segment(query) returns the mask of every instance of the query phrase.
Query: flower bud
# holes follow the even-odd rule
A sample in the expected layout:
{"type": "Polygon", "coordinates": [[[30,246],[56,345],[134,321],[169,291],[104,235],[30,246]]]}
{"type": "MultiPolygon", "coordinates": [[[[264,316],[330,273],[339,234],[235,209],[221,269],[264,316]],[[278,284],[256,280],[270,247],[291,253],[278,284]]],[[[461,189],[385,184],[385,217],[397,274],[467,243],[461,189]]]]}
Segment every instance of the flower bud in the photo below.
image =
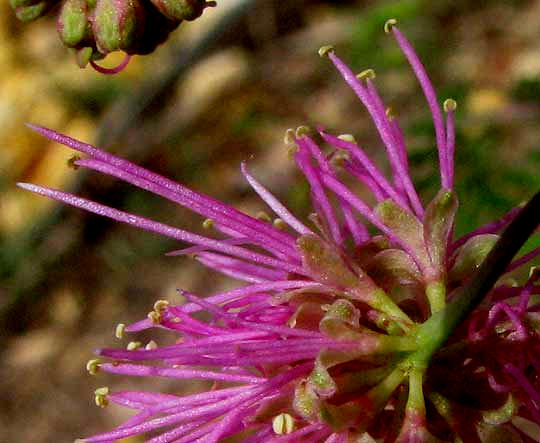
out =
{"type": "Polygon", "coordinates": [[[59,0],[44,0],[40,1],[32,0],[10,0],[11,5],[15,12],[15,14],[20,21],[27,22],[32,21],[46,14],[59,0]]]}
{"type": "Polygon", "coordinates": [[[151,0],[154,5],[163,15],[172,20],[186,20],[190,21],[199,17],[203,12],[206,7],[215,6],[215,2],[200,0],[151,0]]]}
{"type": "Polygon", "coordinates": [[[91,34],[91,30],[88,18],[88,4],[86,0],[65,0],[62,6],[58,17],[57,28],[60,38],[65,45],[69,47],[74,47],[91,34]]]}
{"type": "Polygon", "coordinates": [[[117,50],[124,50],[129,48],[136,44],[137,37],[141,35],[144,25],[145,12],[138,0],[97,0],[92,27],[98,50],[104,54],[117,50]]]}
{"type": "Polygon", "coordinates": [[[95,47],[91,47],[83,47],[76,49],[75,55],[77,64],[81,68],[85,68],[90,61],[100,60],[100,59],[104,58],[104,54],[101,54],[95,47]]]}

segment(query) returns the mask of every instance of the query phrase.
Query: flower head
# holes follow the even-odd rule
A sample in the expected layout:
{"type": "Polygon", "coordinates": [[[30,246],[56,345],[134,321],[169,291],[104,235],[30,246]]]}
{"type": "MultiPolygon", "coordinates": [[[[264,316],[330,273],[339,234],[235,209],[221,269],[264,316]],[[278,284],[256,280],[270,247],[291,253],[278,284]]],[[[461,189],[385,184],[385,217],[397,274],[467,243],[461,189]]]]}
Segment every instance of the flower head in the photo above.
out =
{"type": "MultiPolygon", "coordinates": [[[[140,391],[114,392],[101,388],[96,391],[96,404],[103,407],[112,401],[138,412],[118,429],[83,440],[89,442],[108,442],[138,434],[148,434],[151,442],[217,442],[234,435],[246,442],[337,442],[358,441],[412,442],[445,441],[538,441],[540,437],[540,376],[538,321],[540,272],[533,270],[526,282],[509,285],[502,278],[479,305],[468,292],[470,279],[496,243],[501,230],[521,215],[519,208],[461,238],[453,239],[453,226],[458,203],[454,190],[454,100],[445,100],[442,110],[423,66],[393,19],[384,26],[396,39],[417,76],[433,116],[442,187],[433,200],[424,206],[412,182],[403,134],[396,119],[387,112],[370,69],[356,76],[329,45],[319,52],[329,58],[369,112],[384,145],[392,174],[388,179],[350,135],[335,136],[321,128],[317,132],[332,149],[326,154],[304,126],[287,132],[286,140],[294,146],[294,160],[310,185],[314,213],[307,224],[297,218],[250,174],[244,162],[240,168],[248,183],[275,214],[277,220],[254,218],[232,207],[94,147],[41,127],[32,126],[36,131],[87,155],[74,164],[116,177],[192,210],[205,218],[204,225],[217,231],[217,237],[204,236],[128,213],[57,190],[21,183],[22,188],[191,245],[169,255],[193,255],[204,265],[248,284],[239,288],[205,297],[183,290],[178,291],[188,302],[180,306],[158,300],[146,318],[132,325],[116,327],[116,336],[156,327],[173,332],[169,345],[130,343],[126,349],[102,348],[88,366],[89,373],[106,372],[131,376],[205,380],[211,383],[207,391],[189,395],[140,391]],[[348,186],[352,178],[372,192],[375,204],[371,207],[348,186]],[[205,310],[211,320],[202,321],[192,314],[205,310]]],[[[538,249],[510,263],[506,274],[540,254],[538,249]]]]}

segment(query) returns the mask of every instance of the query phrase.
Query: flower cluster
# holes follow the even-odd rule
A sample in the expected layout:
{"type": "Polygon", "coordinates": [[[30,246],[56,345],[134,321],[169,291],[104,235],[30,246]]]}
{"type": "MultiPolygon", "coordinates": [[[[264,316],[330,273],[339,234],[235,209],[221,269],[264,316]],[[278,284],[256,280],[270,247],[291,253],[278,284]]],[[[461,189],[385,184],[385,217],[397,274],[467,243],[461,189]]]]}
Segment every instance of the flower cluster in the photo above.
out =
{"type": "MultiPolygon", "coordinates": [[[[129,55],[150,53],[160,44],[166,40],[169,34],[184,20],[194,20],[202,14],[205,8],[216,5],[216,1],[196,0],[62,0],[57,21],[58,34],[64,45],[75,50],[79,66],[84,67],[89,63],[98,71],[104,73],[116,73],[123,69],[129,61],[129,55]],[[114,69],[107,69],[101,67],[94,62],[103,58],[109,53],[118,50],[124,51],[127,55],[124,62],[114,69]]],[[[45,14],[59,3],[59,0],[10,0],[17,17],[23,21],[32,21],[45,14]]]]}
{"type": "Polygon", "coordinates": [[[294,145],[294,160],[310,185],[314,211],[307,225],[296,217],[250,174],[245,163],[240,167],[245,179],[278,218],[262,220],[96,148],[44,128],[32,126],[38,132],[87,155],[74,164],[111,175],[199,213],[217,236],[203,236],[96,203],[64,192],[30,184],[19,184],[27,190],[191,245],[169,255],[193,255],[206,266],[246,283],[243,287],[205,297],[180,289],[187,302],[177,306],[159,300],[145,319],[129,326],[118,325],[116,335],[158,327],[174,333],[172,344],[130,342],[126,349],[100,349],[87,368],[93,374],[104,372],[132,376],[207,380],[209,390],[190,395],[141,391],[110,392],[107,387],[96,390],[96,403],[101,407],[113,402],[138,412],[115,430],[88,438],[84,442],[109,442],[144,433],[152,443],[217,442],[232,437],[244,442],[479,442],[494,441],[527,442],[540,441],[540,316],[540,273],[533,268],[525,282],[512,281],[510,273],[539,255],[538,249],[512,262],[498,282],[464,322],[460,320],[461,292],[492,248],[503,229],[519,216],[519,208],[457,240],[452,235],[458,203],[454,190],[454,100],[446,100],[442,110],[423,66],[394,20],[388,21],[384,30],[394,36],[417,76],[433,116],[442,187],[431,203],[423,205],[411,180],[403,133],[395,117],[388,113],[377,90],[372,69],[356,76],[329,45],[320,49],[320,55],[328,57],[367,109],[386,149],[392,177],[388,179],[351,135],[333,135],[321,128],[317,132],[332,149],[325,154],[305,126],[287,132],[286,141],[294,145]],[[346,183],[358,182],[372,193],[374,205],[367,204],[346,183]],[[202,321],[196,313],[204,311],[208,320],[202,321]]]}

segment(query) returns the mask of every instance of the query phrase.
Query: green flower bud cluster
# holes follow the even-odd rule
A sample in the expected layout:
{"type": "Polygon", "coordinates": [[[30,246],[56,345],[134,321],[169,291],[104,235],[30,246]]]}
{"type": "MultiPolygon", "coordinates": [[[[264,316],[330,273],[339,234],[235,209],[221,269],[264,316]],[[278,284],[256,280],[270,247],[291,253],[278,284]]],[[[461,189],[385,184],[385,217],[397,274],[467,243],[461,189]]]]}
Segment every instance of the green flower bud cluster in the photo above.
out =
{"type": "MultiPolygon", "coordinates": [[[[62,0],[57,22],[57,27],[60,38],[66,46],[76,51],[78,64],[83,68],[91,61],[101,59],[111,52],[120,50],[130,55],[151,53],[156,47],[167,39],[169,34],[184,20],[193,20],[199,17],[207,7],[215,6],[215,1],[197,0],[62,0]]],[[[25,22],[34,20],[48,12],[60,0],[10,0],[17,17],[25,22]]]]}

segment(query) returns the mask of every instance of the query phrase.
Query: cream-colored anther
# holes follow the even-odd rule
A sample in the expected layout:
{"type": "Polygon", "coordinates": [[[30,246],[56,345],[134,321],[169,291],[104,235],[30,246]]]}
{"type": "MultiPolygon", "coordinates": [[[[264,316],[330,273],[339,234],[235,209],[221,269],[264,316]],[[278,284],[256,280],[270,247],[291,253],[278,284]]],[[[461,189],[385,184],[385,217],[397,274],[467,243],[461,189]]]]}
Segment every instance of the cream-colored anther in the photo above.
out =
{"type": "Polygon", "coordinates": [[[142,347],[142,343],[139,341],[132,341],[127,344],[126,349],[131,351],[136,350],[142,347]]]}
{"type": "Polygon", "coordinates": [[[92,359],[87,362],[86,367],[87,371],[92,375],[96,375],[99,371],[100,366],[101,362],[99,359],[92,359]]]}
{"type": "Polygon", "coordinates": [[[295,145],[291,145],[287,150],[287,154],[290,159],[294,159],[295,154],[298,152],[298,147],[295,145]]]}
{"type": "Polygon", "coordinates": [[[290,145],[295,143],[295,133],[294,129],[290,128],[288,128],[285,133],[284,139],[284,143],[287,145],[290,145]]]}
{"type": "Polygon", "coordinates": [[[448,113],[449,112],[453,112],[456,110],[457,106],[457,102],[453,99],[449,98],[444,101],[443,106],[444,111],[448,113]]]}
{"type": "Polygon", "coordinates": [[[155,311],[159,313],[163,312],[169,306],[169,302],[166,300],[157,300],[154,304],[153,306],[154,310],[155,311]]]}
{"type": "MultiPolygon", "coordinates": [[[[540,279],[540,266],[531,266],[529,270],[528,278],[529,276],[529,278],[533,277],[536,280],[540,279]]],[[[540,284],[540,282],[536,281],[532,283],[536,284],[534,285],[540,284]]]]}
{"type": "Polygon", "coordinates": [[[161,321],[162,318],[160,313],[155,311],[152,311],[147,314],[147,318],[154,324],[158,324],[162,322],[161,321]]]}
{"type": "Polygon", "coordinates": [[[124,336],[126,325],[122,323],[120,323],[116,326],[115,331],[115,337],[119,339],[122,339],[124,336]]]}
{"type": "Polygon", "coordinates": [[[214,220],[207,218],[209,219],[205,219],[202,224],[203,228],[207,230],[212,229],[214,225],[214,220]]]}
{"type": "Polygon", "coordinates": [[[157,343],[153,340],[152,340],[148,342],[145,347],[145,350],[153,350],[158,348],[158,347],[157,343]]]}
{"type": "Polygon", "coordinates": [[[322,57],[326,56],[330,53],[334,52],[335,49],[333,45],[323,45],[325,46],[321,46],[318,51],[319,56],[322,57]]]}
{"type": "Polygon", "coordinates": [[[356,141],[355,137],[351,134],[342,134],[337,136],[337,138],[344,141],[354,143],[356,143],[356,141]]]}
{"type": "Polygon", "coordinates": [[[393,27],[398,23],[396,19],[392,18],[386,21],[384,25],[384,30],[386,34],[390,33],[393,27]]]}
{"type": "Polygon", "coordinates": [[[307,135],[311,132],[311,128],[307,126],[303,125],[298,127],[297,127],[295,132],[296,138],[299,138],[303,136],[307,135]]]}
{"type": "Polygon", "coordinates": [[[266,212],[262,211],[258,211],[255,216],[256,219],[267,222],[271,222],[271,218],[270,217],[266,212]]]}
{"type": "Polygon", "coordinates": [[[281,230],[285,230],[287,229],[287,225],[282,219],[278,218],[276,218],[273,222],[273,226],[281,230]]]}
{"type": "Polygon", "coordinates": [[[108,388],[104,387],[106,388],[100,388],[95,391],[95,403],[98,407],[105,408],[109,403],[107,396],[109,392],[108,388]]]}
{"type": "Polygon", "coordinates": [[[289,434],[294,431],[295,423],[294,418],[290,414],[286,413],[281,413],[273,418],[272,423],[272,427],[275,434],[280,435],[289,434]]]}
{"type": "Polygon", "coordinates": [[[359,80],[366,80],[368,79],[373,80],[376,76],[375,72],[373,69],[369,68],[368,68],[357,74],[356,77],[359,80]]]}
{"type": "Polygon", "coordinates": [[[109,389],[110,388],[106,386],[104,387],[98,388],[94,391],[95,395],[100,395],[104,396],[108,395],[110,391],[109,389]]]}
{"type": "Polygon", "coordinates": [[[394,120],[395,116],[395,114],[393,108],[390,106],[386,108],[385,113],[386,117],[391,121],[394,120]]]}

